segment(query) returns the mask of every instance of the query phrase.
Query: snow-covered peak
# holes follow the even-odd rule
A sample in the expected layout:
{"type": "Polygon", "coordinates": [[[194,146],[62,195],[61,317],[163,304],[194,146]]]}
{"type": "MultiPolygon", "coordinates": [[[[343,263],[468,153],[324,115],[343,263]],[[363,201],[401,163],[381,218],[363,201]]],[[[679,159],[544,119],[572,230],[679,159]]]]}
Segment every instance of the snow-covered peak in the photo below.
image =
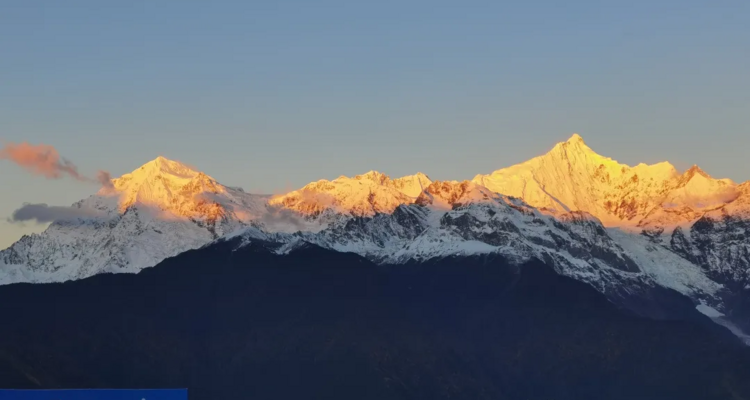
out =
{"type": "Polygon", "coordinates": [[[681,175],[668,161],[651,165],[641,164],[632,167],[598,154],[585,144],[580,135],[574,134],[571,138],[554,146],[548,153],[517,165],[495,171],[488,175],[477,175],[473,181],[496,192],[521,198],[530,205],[550,212],[556,215],[571,211],[585,211],[599,219],[607,226],[633,227],[660,226],[674,226],[696,219],[696,210],[717,207],[733,200],[736,196],[734,183],[727,179],[714,179],[695,165],[681,175]]]}
{"type": "Polygon", "coordinates": [[[425,174],[418,174],[396,179],[395,180],[384,174],[376,171],[371,171],[364,174],[354,176],[353,178],[342,176],[331,181],[327,180],[321,180],[309,184],[298,190],[270,199],[269,204],[273,206],[278,206],[293,210],[305,216],[315,217],[327,212],[333,212],[339,214],[361,216],[370,216],[380,213],[391,213],[400,205],[413,203],[416,198],[425,186],[429,185],[430,181],[425,174]]]}
{"type": "Polygon", "coordinates": [[[604,156],[599,155],[586,145],[580,135],[573,135],[569,140],[557,144],[547,153],[520,164],[495,171],[488,175],[477,175],[472,181],[496,192],[524,199],[530,205],[551,210],[555,212],[565,212],[578,210],[590,212],[605,222],[612,220],[617,221],[634,217],[629,210],[623,210],[619,201],[615,204],[617,193],[630,192],[647,194],[658,190],[671,176],[669,170],[662,167],[639,166],[635,169],[604,156]]]}
{"type": "Polygon", "coordinates": [[[185,185],[192,180],[202,175],[199,180],[207,183],[213,179],[179,162],[170,160],[161,156],[112,181],[115,190],[121,195],[123,202],[126,206],[138,201],[149,203],[161,203],[167,201],[177,193],[177,189],[185,185]]]}
{"type": "Polygon", "coordinates": [[[144,164],[140,167],[128,174],[123,175],[120,179],[125,178],[129,180],[147,180],[159,175],[183,179],[189,179],[200,173],[200,172],[178,161],[168,159],[160,155],[159,157],[144,164]]]}
{"type": "Polygon", "coordinates": [[[689,169],[685,171],[683,175],[688,179],[690,179],[696,175],[699,175],[705,178],[711,179],[709,178],[711,178],[709,174],[702,170],[698,165],[694,164],[694,165],[689,168],[689,169]]]}
{"type": "Polygon", "coordinates": [[[558,149],[563,150],[570,153],[580,152],[581,153],[595,153],[585,142],[583,138],[578,133],[574,133],[570,138],[563,142],[560,142],[555,145],[551,151],[552,153],[558,149]]]}
{"type": "Polygon", "coordinates": [[[705,192],[709,192],[718,188],[727,187],[733,187],[737,185],[730,179],[715,179],[706,172],[696,165],[694,165],[681,175],[677,184],[678,187],[692,186],[697,190],[701,190],[705,192]]]}
{"type": "Polygon", "coordinates": [[[577,133],[573,133],[571,137],[565,142],[570,143],[583,143],[584,141],[582,137],[577,133]]]}
{"type": "Polygon", "coordinates": [[[381,172],[372,170],[364,174],[357,175],[353,178],[349,178],[344,176],[339,177],[336,181],[346,181],[350,179],[361,180],[368,180],[381,185],[392,187],[409,196],[415,198],[432,182],[428,176],[421,172],[395,179],[390,178],[389,176],[381,172]]]}
{"type": "Polygon", "coordinates": [[[20,281],[40,282],[61,281],[80,278],[104,272],[135,272],[155,264],[166,258],[203,245],[223,235],[239,230],[251,224],[264,225],[264,218],[268,213],[265,196],[249,194],[239,189],[224,186],[209,176],[179,162],[160,157],[127,174],[112,180],[112,187],[102,188],[98,193],[76,203],[71,207],[94,210],[93,214],[101,217],[65,222],[54,222],[42,233],[25,236],[0,254],[0,283],[20,281]]]}
{"type": "Polygon", "coordinates": [[[598,156],[585,142],[583,138],[578,134],[574,133],[569,139],[563,142],[557,143],[549,153],[563,152],[567,153],[568,157],[574,158],[573,153],[579,153],[594,156],[598,156]]]}
{"type": "Polygon", "coordinates": [[[689,206],[696,209],[707,208],[712,208],[723,205],[734,200],[738,196],[736,184],[728,179],[715,179],[695,165],[679,176],[665,200],[668,204],[683,206],[689,206]]]}
{"type": "Polygon", "coordinates": [[[656,204],[638,223],[638,227],[654,232],[658,231],[669,234],[677,227],[687,228],[697,220],[708,213],[715,216],[726,213],[744,213],[741,207],[731,206],[742,202],[734,202],[742,194],[737,185],[730,179],[715,179],[696,165],[694,165],[683,173],[675,176],[667,185],[661,196],[657,199],[656,204]]]}
{"type": "MultiPolygon", "coordinates": [[[[383,184],[388,181],[390,181],[390,177],[387,175],[378,171],[372,170],[364,174],[357,175],[352,179],[359,180],[370,180],[374,182],[379,184],[383,184]]],[[[350,178],[345,177],[341,177],[338,179],[343,179],[345,180],[350,178]]]]}
{"type": "Polygon", "coordinates": [[[393,180],[393,186],[400,191],[410,197],[417,198],[433,181],[424,173],[419,172],[413,175],[406,176],[393,180]]]}
{"type": "Polygon", "coordinates": [[[119,211],[123,212],[133,206],[144,206],[169,213],[168,217],[182,217],[214,220],[228,217],[229,213],[237,211],[236,216],[238,220],[249,220],[252,213],[247,211],[248,205],[258,209],[258,199],[238,189],[226,187],[204,173],[177,161],[167,159],[160,156],[131,172],[112,180],[112,188],[102,188],[97,196],[118,197],[119,211]]]}

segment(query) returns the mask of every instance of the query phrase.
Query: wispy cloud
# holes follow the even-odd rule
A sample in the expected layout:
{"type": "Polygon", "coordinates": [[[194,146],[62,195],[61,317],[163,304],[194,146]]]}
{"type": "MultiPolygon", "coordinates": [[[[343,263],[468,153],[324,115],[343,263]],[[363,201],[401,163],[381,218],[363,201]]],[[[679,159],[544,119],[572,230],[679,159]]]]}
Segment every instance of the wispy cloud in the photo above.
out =
{"type": "Polygon", "coordinates": [[[105,188],[110,188],[108,189],[114,188],[114,185],[113,185],[111,176],[109,172],[103,170],[99,170],[101,171],[98,171],[96,180],[105,188]]]}
{"type": "Polygon", "coordinates": [[[275,207],[269,207],[266,213],[262,214],[258,220],[266,227],[276,227],[281,224],[290,226],[294,228],[294,230],[303,230],[306,226],[304,219],[300,214],[292,210],[275,207]]]}
{"type": "Polygon", "coordinates": [[[38,145],[34,145],[24,142],[19,144],[11,143],[5,144],[4,148],[0,150],[0,159],[5,159],[13,162],[34,174],[43,176],[50,179],[57,179],[67,176],[83,181],[87,180],[78,172],[77,168],[73,163],[66,159],[61,157],[56,149],[52,146],[43,144],[38,145]]]}
{"type": "Polygon", "coordinates": [[[59,179],[67,177],[83,182],[94,183],[99,183],[105,187],[111,188],[112,186],[110,173],[100,170],[96,178],[91,178],[79,173],[77,166],[69,160],[60,156],[59,152],[52,146],[44,144],[33,145],[26,142],[21,143],[5,143],[2,149],[0,149],[0,159],[11,161],[31,173],[37,175],[50,179],[59,179]]]}
{"type": "Polygon", "coordinates": [[[18,223],[26,221],[34,221],[38,223],[47,223],[57,221],[65,221],[74,220],[82,218],[95,218],[104,216],[104,214],[95,210],[72,207],[54,206],[50,206],[46,204],[40,203],[38,204],[25,204],[20,208],[14,211],[8,221],[12,223],[18,223]]]}

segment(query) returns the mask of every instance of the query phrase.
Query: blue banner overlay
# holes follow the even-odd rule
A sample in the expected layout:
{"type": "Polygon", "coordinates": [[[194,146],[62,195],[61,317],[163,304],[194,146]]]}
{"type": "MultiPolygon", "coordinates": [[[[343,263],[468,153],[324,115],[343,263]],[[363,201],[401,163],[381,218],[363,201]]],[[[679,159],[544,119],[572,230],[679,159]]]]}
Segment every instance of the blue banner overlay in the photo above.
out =
{"type": "Polygon", "coordinates": [[[0,400],[188,400],[187,389],[133,389],[135,390],[125,389],[112,390],[106,389],[45,390],[8,390],[0,389],[0,400]]]}

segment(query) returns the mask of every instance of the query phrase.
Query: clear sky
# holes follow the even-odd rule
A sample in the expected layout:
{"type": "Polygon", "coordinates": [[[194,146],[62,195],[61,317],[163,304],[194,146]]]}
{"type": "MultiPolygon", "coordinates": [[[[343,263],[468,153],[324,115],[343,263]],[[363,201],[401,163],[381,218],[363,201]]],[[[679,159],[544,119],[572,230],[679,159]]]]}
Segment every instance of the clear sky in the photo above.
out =
{"type": "MultiPolygon", "coordinates": [[[[0,0],[0,140],[51,144],[88,174],[104,168],[119,176],[162,154],[195,166],[224,183],[255,192],[278,193],[318,179],[357,174],[376,169],[396,177],[421,171],[436,179],[466,179],[537,156],[577,131],[595,151],[626,163],[670,161],[682,169],[696,163],[714,176],[750,180],[750,4],[747,0],[619,1],[334,1],[97,1],[0,0]]],[[[68,205],[94,192],[98,187],[70,180],[52,181],[30,175],[7,161],[0,161],[0,216],[4,218],[25,202],[68,205]]],[[[0,223],[0,248],[39,227],[0,223]]]]}

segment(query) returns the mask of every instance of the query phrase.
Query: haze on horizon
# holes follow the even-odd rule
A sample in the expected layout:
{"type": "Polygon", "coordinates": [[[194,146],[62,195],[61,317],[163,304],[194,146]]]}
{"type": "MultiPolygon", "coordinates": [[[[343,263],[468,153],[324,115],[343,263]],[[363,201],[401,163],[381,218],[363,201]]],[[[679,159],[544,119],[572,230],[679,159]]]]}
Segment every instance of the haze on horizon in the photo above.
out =
{"type": "MultiPolygon", "coordinates": [[[[594,151],[630,165],[670,161],[681,171],[695,163],[715,177],[744,181],[750,179],[746,149],[750,147],[750,82],[747,44],[750,3],[732,0],[716,8],[702,2],[635,2],[614,6],[588,0],[560,6],[549,0],[526,5],[479,2],[472,7],[449,2],[379,2],[375,4],[287,1],[258,4],[237,1],[211,2],[129,2],[114,6],[92,1],[12,1],[0,4],[0,50],[7,61],[0,64],[3,89],[0,98],[1,141],[51,144],[90,177],[100,168],[119,176],[160,155],[191,164],[227,185],[240,186],[251,192],[276,193],[295,189],[312,181],[378,170],[395,177],[422,171],[437,180],[461,180],[528,160],[578,131],[594,151]]],[[[64,179],[50,180],[31,176],[10,163],[2,162],[0,212],[3,219],[25,202],[66,206],[93,193],[97,187],[64,179]]],[[[0,247],[4,248],[24,234],[43,227],[0,223],[0,247]]]]}

